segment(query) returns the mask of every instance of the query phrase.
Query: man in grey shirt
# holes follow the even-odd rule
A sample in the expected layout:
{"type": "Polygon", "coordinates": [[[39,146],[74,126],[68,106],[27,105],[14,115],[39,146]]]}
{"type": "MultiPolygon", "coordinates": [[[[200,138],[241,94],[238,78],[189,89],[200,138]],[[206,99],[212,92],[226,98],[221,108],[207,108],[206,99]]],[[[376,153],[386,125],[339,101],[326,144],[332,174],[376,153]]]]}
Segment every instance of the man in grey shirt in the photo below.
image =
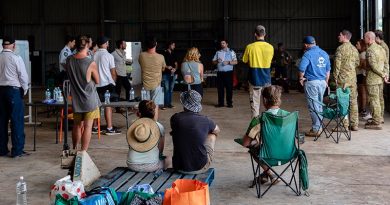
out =
{"type": "Polygon", "coordinates": [[[0,156],[5,156],[9,153],[8,144],[8,121],[11,120],[11,138],[12,142],[11,157],[20,157],[29,154],[24,151],[25,138],[24,127],[24,109],[23,96],[28,92],[28,81],[29,81],[25,66],[22,58],[14,53],[15,49],[15,40],[10,37],[4,37],[2,45],[4,50],[0,54],[0,132],[0,156]]]}

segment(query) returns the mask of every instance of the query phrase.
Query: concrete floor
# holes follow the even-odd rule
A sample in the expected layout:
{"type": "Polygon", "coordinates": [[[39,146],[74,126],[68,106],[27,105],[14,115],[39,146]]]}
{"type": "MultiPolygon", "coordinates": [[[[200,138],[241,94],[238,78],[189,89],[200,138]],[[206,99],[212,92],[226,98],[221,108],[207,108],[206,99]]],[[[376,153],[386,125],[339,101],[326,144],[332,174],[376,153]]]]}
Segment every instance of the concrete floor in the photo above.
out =
{"type": "MultiPolygon", "coordinates": [[[[342,137],[339,144],[335,144],[332,140],[321,137],[316,143],[309,137],[302,146],[308,158],[309,166],[310,186],[309,190],[310,196],[297,196],[281,183],[275,186],[261,199],[257,199],[255,188],[248,188],[252,175],[249,155],[245,149],[234,143],[233,139],[244,134],[250,119],[250,112],[248,100],[248,94],[244,91],[234,91],[234,108],[214,108],[217,96],[216,88],[205,89],[204,106],[202,113],[206,114],[216,121],[222,131],[218,139],[216,147],[215,161],[212,166],[216,168],[215,180],[210,190],[212,204],[258,204],[262,203],[267,204],[390,204],[390,138],[390,117],[386,113],[384,129],[380,131],[368,130],[363,129],[365,123],[360,121],[359,132],[353,132],[351,142],[342,137]]],[[[67,171],[60,168],[60,161],[59,157],[62,149],[62,144],[55,144],[55,117],[47,118],[45,114],[40,114],[38,120],[43,122],[43,126],[37,129],[37,151],[32,151],[32,127],[26,127],[26,150],[31,152],[30,156],[15,159],[0,157],[0,204],[15,204],[15,186],[19,176],[24,175],[28,185],[28,198],[29,204],[48,204],[49,198],[49,187],[58,179],[66,175],[67,171]]],[[[94,134],[90,147],[89,152],[103,175],[118,166],[126,166],[125,162],[128,148],[125,139],[125,134],[114,136],[103,136],[99,141],[94,134]]],[[[300,132],[307,131],[310,127],[310,120],[303,94],[293,91],[289,94],[284,94],[282,108],[289,110],[300,110],[300,132]]],[[[166,144],[165,155],[172,155],[172,142],[169,134],[170,128],[169,119],[172,114],[182,110],[178,98],[179,93],[175,92],[174,101],[176,108],[160,111],[160,120],[166,129],[166,144]]],[[[115,125],[123,127],[121,132],[125,133],[125,119],[118,114],[114,114],[115,125]]],[[[35,96],[40,96],[41,92],[34,92],[35,96]]]]}

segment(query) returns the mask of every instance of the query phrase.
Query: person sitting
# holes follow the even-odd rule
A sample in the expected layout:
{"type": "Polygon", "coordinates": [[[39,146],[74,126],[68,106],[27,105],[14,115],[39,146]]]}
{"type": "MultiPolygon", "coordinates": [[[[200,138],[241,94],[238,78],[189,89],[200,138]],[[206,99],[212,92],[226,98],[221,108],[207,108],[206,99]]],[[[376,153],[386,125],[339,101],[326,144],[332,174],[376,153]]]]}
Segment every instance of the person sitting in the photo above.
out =
{"type": "Polygon", "coordinates": [[[139,118],[132,123],[128,130],[127,135],[127,140],[129,145],[129,149],[127,161],[127,165],[130,170],[138,172],[152,172],[170,167],[170,158],[163,159],[162,153],[163,153],[165,137],[163,125],[157,122],[158,116],[158,108],[154,102],[149,100],[142,100],[139,104],[137,115],[139,118]]]}
{"type": "Polygon", "coordinates": [[[196,90],[190,90],[185,92],[181,93],[180,98],[181,103],[184,107],[184,111],[175,114],[171,117],[170,121],[172,132],[171,132],[173,143],[173,156],[172,160],[174,169],[185,174],[198,174],[206,172],[208,170],[213,159],[214,151],[214,147],[217,136],[220,131],[219,127],[212,120],[205,116],[198,114],[202,109],[201,101],[202,99],[201,95],[196,90]]]}
{"type": "MultiPolygon", "coordinates": [[[[242,146],[249,148],[249,152],[258,164],[259,163],[260,139],[260,129],[261,125],[259,117],[254,117],[249,124],[248,128],[245,134],[242,139],[242,146]]],[[[265,108],[267,113],[271,113],[274,115],[285,115],[290,113],[281,109],[280,110],[282,87],[273,85],[264,88],[261,95],[262,97],[263,104],[265,108]]],[[[279,182],[276,176],[272,172],[265,164],[261,164],[261,166],[265,171],[261,174],[259,179],[261,184],[267,183],[270,177],[271,183],[275,183],[279,182]]]]}

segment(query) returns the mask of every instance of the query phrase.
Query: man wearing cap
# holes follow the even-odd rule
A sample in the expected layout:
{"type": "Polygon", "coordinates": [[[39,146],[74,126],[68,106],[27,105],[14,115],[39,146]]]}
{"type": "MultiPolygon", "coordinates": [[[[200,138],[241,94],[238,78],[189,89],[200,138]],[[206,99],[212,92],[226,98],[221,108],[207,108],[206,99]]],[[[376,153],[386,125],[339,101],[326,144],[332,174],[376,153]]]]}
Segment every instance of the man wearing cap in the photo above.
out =
{"type": "Polygon", "coordinates": [[[314,36],[306,36],[303,40],[304,47],[306,51],[303,56],[298,68],[299,72],[299,80],[300,84],[304,87],[305,94],[307,99],[307,103],[309,108],[312,121],[312,127],[310,131],[305,133],[306,136],[314,137],[319,135],[322,131],[321,120],[314,111],[318,112],[322,112],[322,105],[317,102],[323,102],[323,96],[328,83],[330,72],[330,62],[328,54],[317,46],[315,40],[314,36]]]}
{"type": "Polygon", "coordinates": [[[73,49],[75,45],[75,38],[71,36],[66,36],[65,42],[65,46],[64,47],[61,51],[59,55],[59,69],[60,73],[59,76],[59,82],[62,86],[62,84],[66,77],[65,68],[66,63],[66,59],[73,54],[71,49],[73,49]]]}
{"type": "MultiPolygon", "coordinates": [[[[97,44],[99,48],[94,55],[94,60],[98,66],[100,82],[97,86],[97,91],[99,95],[101,101],[104,101],[104,93],[108,90],[111,94],[115,92],[115,82],[117,74],[116,74],[114,58],[107,50],[109,43],[109,39],[104,36],[97,38],[97,44]]],[[[107,124],[107,128],[105,134],[108,135],[113,135],[120,134],[120,131],[114,128],[112,122],[112,107],[105,107],[105,119],[107,124]]],[[[97,127],[93,127],[93,132],[97,132],[97,127]]]]}
{"type": "Polygon", "coordinates": [[[344,30],[339,33],[338,39],[341,44],[336,50],[334,62],[334,67],[333,76],[336,82],[337,87],[350,89],[350,121],[349,123],[347,117],[344,122],[344,125],[347,129],[350,122],[350,128],[353,131],[357,131],[359,122],[357,98],[357,88],[356,84],[357,80],[356,75],[356,69],[360,63],[359,53],[355,46],[353,46],[350,42],[352,35],[351,31],[344,30]]]}
{"type": "Polygon", "coordinates": [[[212,120],[205,116],[198,114],[202,109],[201,102],[202,98],[200,94],[194,90],[190,90],[180,94],[180,100],[184,108],[184,111],[173,115],[170,120],[172,132],[171,132],[174,148],[172,161],[174,169],[187,174],[199,174],[207,171],[213,159],[215,141],[217,136],[220,131],[218,126],[212,120]]]}
{"type": "Polygon", "coordinates": [[[0,55],[0,133],[0,156],[5,156],[9,153],[8,144],[8,121],[11,120],[11,138],[12,142],[11,157],[18,157],[28,154],[24,151],[25,136],[24,129],[24,109],[23,96],[28,92],[28,81],[29,81],[26,69],[22,58],[14,53],[15,49],[15,40],[10,37],[4,37],[2,45],[3,49],[0,55]]]}
{"type": "Polygon", "coordinates": [[[139,57],[139,61],[141,66],[142,80],[143,86],[146,90],[150,92],[150,96],[152,101],[154,101],[156,105],[161,105],[164,103],[159,101],[159,96],[162,96],[161,82],[162,80],[162,71],[164,71],[166,66],[165,60],[163,55],[156,53],[157,42],[155,37],[148,37],[145,43],[147,50],[141,53],[139,57]]]}
{"type": "Polygon", "coordinates": [[[367,45],[366,57],[368,66],[367,67],[367,73],[366,80],[368,96],[368,99],[372,114],[372,119],[368,121],[365,125],[365,129],[373,129],[378,130],[382,129],[381,124],[383,120],[382,110],[384,109],[383,98],[383,82],[387,82],[389,78],[388,75],[388,67],[386,71],[385,65],[387,61],[385,51],[382,47],[375,42],[375,36],[374,32],[366,32],[364,36],[364,40],[367,45]]]}
{"type": "Polygon", "coordinates": [[[265,27],[259,24],[255,29],[254,34],[256,41],[248,45],[245,50],[242,60],[244,63],[248,63],[250,68],[248,75],[249,87],[250,101],[252,114],[252,118],[258,116],[260,112],[261,92],[264,87],[271,85],[271,79],[270,70],[272,59],[274,54],[274,50],[273,46],[265,41],[266,32],[265,31],[265,27]]]}

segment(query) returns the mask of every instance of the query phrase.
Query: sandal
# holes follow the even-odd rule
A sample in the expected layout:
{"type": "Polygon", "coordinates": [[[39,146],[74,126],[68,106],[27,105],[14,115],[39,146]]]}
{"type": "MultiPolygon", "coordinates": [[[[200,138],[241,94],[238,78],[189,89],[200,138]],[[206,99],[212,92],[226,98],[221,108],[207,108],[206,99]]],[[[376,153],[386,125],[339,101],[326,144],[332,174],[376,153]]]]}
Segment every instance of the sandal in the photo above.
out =
{"type": "Polygon", "coordinates": [[[280,182],[281,180],[281,179],[277,177],[278,176],[271,174],[273,175],[269,175],[270,180],[273,185],[274,185],[280,182]]]}

